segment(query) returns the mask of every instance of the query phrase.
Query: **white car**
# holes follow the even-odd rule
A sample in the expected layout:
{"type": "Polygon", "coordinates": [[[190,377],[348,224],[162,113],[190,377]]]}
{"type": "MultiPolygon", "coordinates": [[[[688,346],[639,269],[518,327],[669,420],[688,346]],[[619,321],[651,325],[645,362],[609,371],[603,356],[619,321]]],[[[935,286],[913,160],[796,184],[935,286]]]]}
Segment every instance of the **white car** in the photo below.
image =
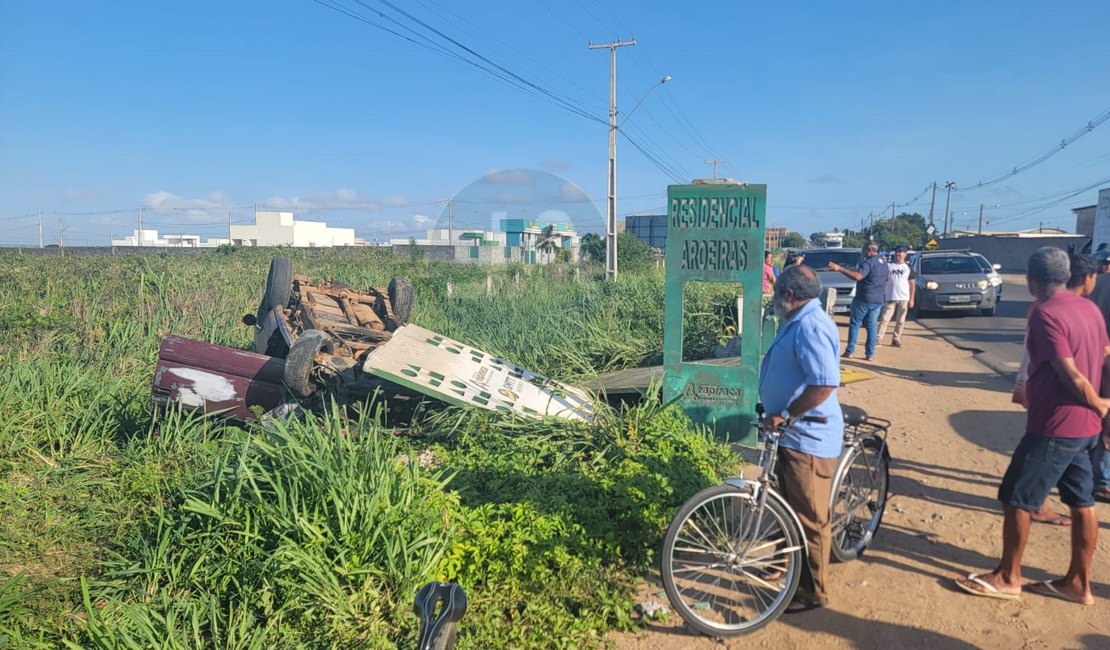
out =
{"type": "Polygon", "coordinates": [[[992,265],[983,255],[976,253],[971,253],[972,256],[986,275],[991,285],[995,287],[996,293],[996,301],[1001,299],[1002,291],[1002,286],[1003,282],[1001,276],[998,272],[1001,268],[1001,264],[996,264],[992,265]]]}

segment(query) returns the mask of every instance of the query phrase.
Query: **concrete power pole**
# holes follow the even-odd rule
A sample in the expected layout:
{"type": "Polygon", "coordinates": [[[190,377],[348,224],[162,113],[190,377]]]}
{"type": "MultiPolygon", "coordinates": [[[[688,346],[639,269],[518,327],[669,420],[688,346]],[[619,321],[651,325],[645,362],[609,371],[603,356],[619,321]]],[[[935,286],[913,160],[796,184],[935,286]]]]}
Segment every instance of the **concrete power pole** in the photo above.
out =
{"type": "Polygon", "coordinates": [[[142,225],[142,207],[141,203],[138,207],[138,221],[137,242],[138,247],[142,247],[143,238],[142,225]]]}
{"type": "Polygon", "coordinates": [[[227,213],[228,219],[228,243],[230,244],[233,242],[232,237],[232,209],[229,208],[227,213]]]}
{"type": "Polygon", "coordinates": [[[985,204],[981,203],[979,212],[978,233],[980,236],[982,233],[983,217],[984,209],[984,205],[985,204]]]}
{"type": "Polygon", "coordinates": [[[950,207],[950,196],[952,191],[956,185],[954,181],[946,181],[945,187],[947,191],[945,213],[945,219],[943,233],[943,237],[947,237],[949,227],[950,207]]]}
{"type": "Polygon", "coordinates": [[[703,160],[707,164],[712,164],[713,168],[713,178],[716,179],[718,178],[717,171],[717,167],[719,163],[727,162],[727,160],[721,159],[714,159],[710,160],[703,160]]]}
{"type": "Polygon", "coordinates": [[[618,47],[637,45],[634,36],[631,41],[617,41],[599,45],[589,44],[589,49],[610,49],[610,98],[608,156],[608,187],[606,233],[606,246],[607,278],[614,281],[617,276],[616,182],[617,111],[616,106],[616,51],[618,47]]]}
{"type": "Polygon", "coordinates": [[[930,205],[929,218],[928,222],[931,227],[934,223],[934,214],[936,193],[937,185],[935,181],[932,184],[932,196],[930,205]]]}

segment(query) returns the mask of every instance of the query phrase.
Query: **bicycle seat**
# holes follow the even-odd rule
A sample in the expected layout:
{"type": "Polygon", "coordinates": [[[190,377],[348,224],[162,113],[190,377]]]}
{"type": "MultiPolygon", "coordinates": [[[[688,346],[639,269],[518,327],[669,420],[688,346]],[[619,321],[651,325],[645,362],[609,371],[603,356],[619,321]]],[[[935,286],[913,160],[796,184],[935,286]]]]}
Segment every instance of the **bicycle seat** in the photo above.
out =
{"type": "Polygon", "coordinates": [[[857,426],[866,422],[867,422],[869,416],[864,410],[858,407],[841,404],[845,424],[851,426],[857,426]]]}

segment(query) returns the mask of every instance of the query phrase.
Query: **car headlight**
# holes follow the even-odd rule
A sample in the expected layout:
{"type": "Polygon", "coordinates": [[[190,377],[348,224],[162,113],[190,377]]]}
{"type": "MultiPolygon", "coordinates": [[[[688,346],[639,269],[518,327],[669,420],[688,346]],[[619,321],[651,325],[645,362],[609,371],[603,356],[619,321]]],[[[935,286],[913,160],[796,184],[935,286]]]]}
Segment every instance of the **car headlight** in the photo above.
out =
{"type": "Polygon", "coordinates": [[[930,280],[925,283],[925,288],[929,290],[937,290],[939,287],[939,283],[932,280],[930,280]]]}
{"type": "Polygon", "coordinates": [[[990,285],[989,280],[985,279],[980,279],[977,283],[980,290],[986,290],[990,285]]]}

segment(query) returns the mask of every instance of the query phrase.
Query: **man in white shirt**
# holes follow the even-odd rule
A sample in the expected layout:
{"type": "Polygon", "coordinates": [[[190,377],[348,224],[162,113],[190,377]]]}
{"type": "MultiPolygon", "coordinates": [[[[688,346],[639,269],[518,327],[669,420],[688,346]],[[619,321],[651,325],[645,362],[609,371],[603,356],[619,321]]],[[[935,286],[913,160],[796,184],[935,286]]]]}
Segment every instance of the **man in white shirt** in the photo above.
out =
{"type": "Polygon", "coordinates": [[[913,308],[915,296],[915,277],[910,267],[906,262],[907,246],[898,246],[895,250],[894,260],[887,264],[889,271],[889,280],[886,286],[885,301],[883,310],[881,314],[878,338],[880,346],[885,339],[887,328],[893,317],[895,324],[892,343],[894,347],[902,347],[902,334],[908,310],[913,308]]]}

